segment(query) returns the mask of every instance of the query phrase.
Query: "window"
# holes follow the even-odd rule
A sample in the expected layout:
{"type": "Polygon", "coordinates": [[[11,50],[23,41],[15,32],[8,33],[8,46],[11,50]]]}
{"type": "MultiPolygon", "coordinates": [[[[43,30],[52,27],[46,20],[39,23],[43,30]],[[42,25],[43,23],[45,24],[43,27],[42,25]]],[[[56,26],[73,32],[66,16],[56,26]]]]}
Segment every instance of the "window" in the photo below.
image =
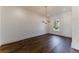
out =
{"type": "Polygon", "coordinates": [[[59,31],[60,29],[60,19],[56,19],[54,22],[53,30],[55,31],[59,31]]]}

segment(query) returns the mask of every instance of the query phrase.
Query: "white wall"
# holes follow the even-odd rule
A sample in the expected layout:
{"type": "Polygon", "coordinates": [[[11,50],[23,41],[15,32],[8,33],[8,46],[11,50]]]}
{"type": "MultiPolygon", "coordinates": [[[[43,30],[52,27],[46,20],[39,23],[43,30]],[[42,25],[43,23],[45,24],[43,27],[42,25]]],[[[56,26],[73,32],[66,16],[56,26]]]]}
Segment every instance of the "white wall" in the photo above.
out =
{"type": "Polygon", "coordinates": [[[44,34],[48,33],[46,31],[46,24],[42,23],[42,20],[45,20],[45,18],[39,15],[29,11],[23,9],[19,7],[3,7],[2,12],[2,41],[1,39],[2,44],[5,44],[13,42],[18,41],[23,39],[32,37],[37,36],[44,34]]]}
{"type": "Polygon", "coordinates": [[[65,12],[67,13],[60,14],[50,18],[51,23],[49,25],[49,33],[60,35],[70,37],[72,37],[72,33],[71,24],[72,26],[71,21],[71,12],[65,12]],[[53,23],[55,20],[56,19],[59,18],[61,22],[60,27],[60,31],[58,32],[53,31],[53,24],[55,23],[53,23]]]}
{"type": "MultiPolygon", "coordinates": [[[[1,13],[0,15],[0,47],[1,45],[1,13]]],[[[1,6],[0,8],[0,14],[1,12],[1,6]]]]}
{"type": "Polygon", "coordinates": [[[71,12],[69,12],[65,13],[60,16],[58,15],[54,17],[50,18],[51,22],[49,25],[47,25],[41,22],[43,21],[41,20],[45,20],[45,18],[37,14],[24,9],[20,7],[2,7],[2,11],[0,12],[2,12],[1,17],[2,15],[1,19],[2,17],[1,21],[2,31],[1,30],[2,34],[1,44],[5,44],[21,40],[23,39],[32,37],[42,35],[48,33],[58,34],[59,35],[71,37],[71,33],[72,35],[71,30],[71,12]],[[61,27],[59,32],[54,32],[53,29],[53,22],[57,16],[61,18],[61,27]]]}
{"type": "Polygon", "coordinates": [[[73,18],[72,23],[72,48],[78,49],[79,51],[79,6],[74,6],[76,7],[72,7],[72,20],[73,18]]]}

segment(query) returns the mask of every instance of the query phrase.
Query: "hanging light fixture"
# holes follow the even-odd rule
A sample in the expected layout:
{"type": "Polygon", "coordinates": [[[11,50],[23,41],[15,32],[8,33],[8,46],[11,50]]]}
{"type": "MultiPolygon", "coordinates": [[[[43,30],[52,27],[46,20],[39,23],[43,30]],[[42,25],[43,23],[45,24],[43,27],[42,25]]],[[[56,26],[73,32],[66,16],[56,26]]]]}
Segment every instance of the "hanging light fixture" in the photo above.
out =
{"type": "Polygon", "coordinates": [[[45,6],[45,21],[42,22],[46,24],[50,23],[49,19],[48,21],[47,10],[47,6],[45,6]]]}
{"type": "Polygon", "coordinates": [[[50,22],[48,19],[47,10],[47,6],[45,6],[45,15],[47,23],[51,23],[50,22]]]}

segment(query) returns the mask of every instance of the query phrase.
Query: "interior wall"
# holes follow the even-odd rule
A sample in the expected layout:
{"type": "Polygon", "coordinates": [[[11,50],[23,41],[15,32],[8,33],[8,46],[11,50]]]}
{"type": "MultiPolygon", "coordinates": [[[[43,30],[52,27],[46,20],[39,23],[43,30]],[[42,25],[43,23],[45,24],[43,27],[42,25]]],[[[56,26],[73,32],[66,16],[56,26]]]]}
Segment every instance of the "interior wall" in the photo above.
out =
{"type": "Polygon", "coordinates": [[[5,44],[21,40],[23,39],[32,37],[42,35],[48,33],[60,35],[70,37],[72,37],[71,24],[71,12],[69,12],[57,15],[55,17],[51,17],[49,20],[52,22],[49,24],[45,24],[41,22],[44,20],[45,20],[45,18],[37,14],[24,9],[25,8],[17,7],[2,7],[2,11],[0,12],[2,12],[1,17],[2,18],[1,21],[2,25],[1,23],[2,31],[1,30],[2,34],[1,44],[5,44]],[[60,18],[61,22],[61,24],[60,31],[58,32],[53,31],[53,23],[56,18],[60,18]]]}
{"type": "Polygon", "coordinates": [[[41,22],[44,20],[45,20],[45,18],[39,15],[32,12],[31,12],[19,7],[3,7],[2,12],[2,41],[1,39],[2,44],[5,44],[13,42],[18,41],[23,39],[32,37],[42,35],[47,33],[46,28],[47,25],[41,22]]]}
{"type": "Polygon", "coordinates": [[[50,18],[51,23],[49,23],[49,33],[60,35],[68,37],[72,37],[72,31],[71,24],[72,26],[71,17],[71,12],[65,12],[67,13],[60,14],[50,18]],[[60,19],[61,24],[60,25],[60,31],[53,31],[53,28],[54,22],[56,19],[60,19]]]}
{"type": "Polygon", "coordinates": [[[2,40],[1,33],[1,12],[2,8],[0,6],[0,47],[1,45],[1,38],[2,40]]]}
{"type": "Polygon", "coordinates": [[[79,6],[76,6],[72,7],[72,48],[78,49],[79,51],[79,6]]]}

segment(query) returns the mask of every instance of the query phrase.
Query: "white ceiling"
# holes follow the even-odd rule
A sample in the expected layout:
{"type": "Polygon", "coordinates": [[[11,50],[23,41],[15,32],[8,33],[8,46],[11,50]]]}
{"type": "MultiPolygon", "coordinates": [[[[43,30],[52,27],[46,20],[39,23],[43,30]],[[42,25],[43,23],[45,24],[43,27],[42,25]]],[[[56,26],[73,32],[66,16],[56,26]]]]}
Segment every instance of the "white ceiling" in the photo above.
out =
{"type": "MultiPolygon", "coordinates": [[[[55,16],[55,15],[67,12],[72,11],[72,7],[70,6],[47,6],[47,16],[50,17],[55,16]]],[[[45,14],[46,9],[45,6],[26,6],[21,8],[24,8],[33,12],[35,12],[43,16],[45,16],[46,12],[45,14]]]]}

